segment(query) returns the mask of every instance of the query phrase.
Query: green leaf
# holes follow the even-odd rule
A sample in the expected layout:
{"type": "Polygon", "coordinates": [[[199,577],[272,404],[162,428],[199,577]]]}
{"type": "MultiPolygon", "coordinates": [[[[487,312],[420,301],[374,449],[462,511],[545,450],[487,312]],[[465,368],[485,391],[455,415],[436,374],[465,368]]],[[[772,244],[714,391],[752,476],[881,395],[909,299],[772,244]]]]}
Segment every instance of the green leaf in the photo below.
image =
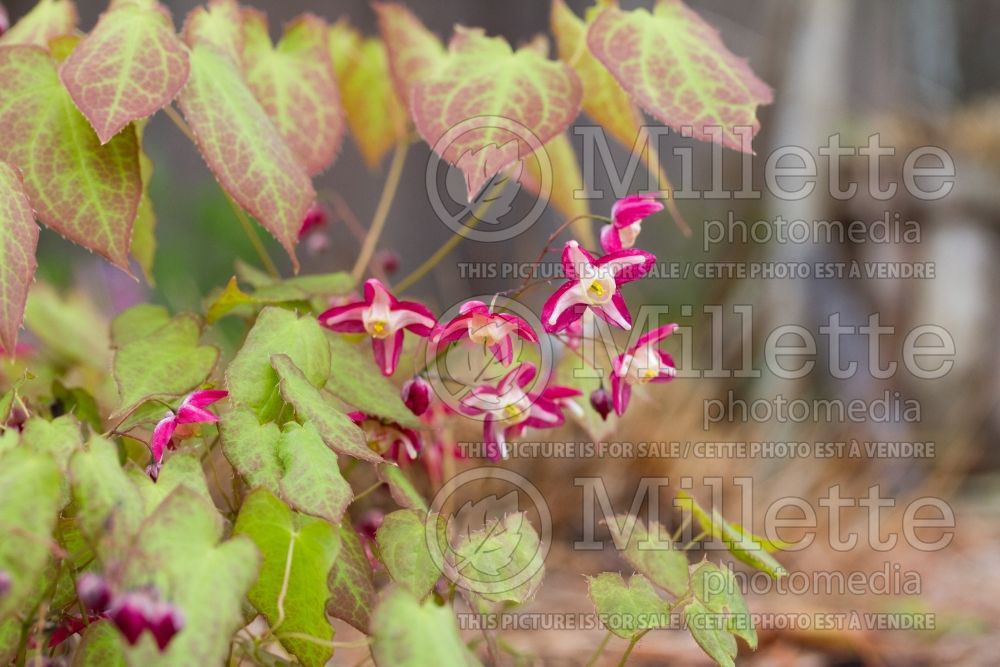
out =
{"type": "Polygon", "coordinates": [[[82,40],[60,69],[60,77],[80,111],[88,118],[103,145],[132,121],[143,120],[171,102],[187,81],[189,69],[187,50],[176,34],[169,13],[162,7],[150,7],[127,1],[102,14],[93,31],[82,40]]]}
{"type": "Polygon", "coordinates": [[[621,527],[626,525],[631,517],[617,516],[616,525],[611,527],[614,532],[616,547],[620,549],[624,558],[639,572],[643,573],[650,581],[678,598],[689,590],[689,563],[685,552],[679,550],[671,543],[669,534],[662,525],[656,524],[657,532],[654,536],[641,519],[636,518],[635,523],[626,545],[621,527]]]}
{"type": "Polygon", "coordinates": [[[76,28],[78,19],[75,3],[71,0],[40,0],[34,8],[0,37],[0,46],[23,44],[46,48],[50,40],[56,37],[73,33],[76,28]]]}
{"type": "Polygon", "coordinates": [[[756,112],[757,105],[770,104],[773,99],[772,90],[754,74],[745,60],[734,55],[726,48],[717,30],[678,0],[658,0],[652,13],[643,7],[628,12],[613,6],[601,10],[590,26],[586,39],[590,50],[640,106],[661,121],[678,131],[685,127],[693,128],[693,137],[715,142],[738,151],[751,152],[750,141],[759,128],[756,112]],[[745,127],[752,128],[749,136],[743,138],[735,129],[745,127]],[[665,73],[669,73],[669,84],[665,85],[665,73]],[[711,127],[722,128],[717,132],[709,131],[711,127]]]}
{"type": "Polygon", "coordinates": [[[324,614],[329,593],[326,583],[340,548],[337,529],[321,520],[294,513],[267,490],[261,489],[254,492],[245,499],[234,529],[234,535],[245,535],[254,541],[263,558],[260,575],[249,594],[250,600],[257,610],[264,614],[282,645],[308,667],[322,667],[333,654],[332,648],[321,643],[332,641],[334,630],[324,614]]]}
{"type": "Polygon", "coordinates": [[[277,46],[272,46],[265,15],[255,10],[243,11],[243,62],[248,84],[285,141],[311,174],[322,172],[333,163],[342,140],[344,121],[336,79],[326,52],[327,25],[322,19],[310,14],[300,16],[287,25],[277,46]]]}
{"type": "Polygon", "coordinates": [[[182,485],[195,492],[211,504],[212,498],[200,460],[196,457],[188,454],[176,454],[166,459],[155,482],[141,469],[131,463],[126,471],[129,478],[137,488],[142,498],[145,516],[150,516],[170,493],[182,485]]]}
{"type": "Polygon", "coordinates": [[[65,361],[81,363],[106,373],[110,358],[107,323],[90,298],[81,291],[74,291],[63,297],[49,284],[38,282],[31,288],[25,314],[25,325],[44,345],[47,351],[65,361]],[[67,336],[66,331],[74,331],[74,336],[67,336]]]}
{"type": "Polygon", "coordinates": [[[280,391],[283,398],[294,407],[296,413],[302,421],[315,426],[326,445],[335,451],[362,460],[372,462],[380,462],[382,458],[368,447],[363,432],[320,391],[288,356],[283,354],[276,354],[271,357],[272,364],[280,379],[280,391]]]}
{"type": "Polygon", "coordinates": [[[137,531],[143,518],[143,498],[119,463],[117,448],[113,443],[103,438],[94,437],[72,456],[69,467],[73,497],[78,509],[77,518],[81,532],[103,558],[109,559],[121,556],[137,531]]]}
{"type": "Polygon", "coordinates": [[[426,76],[443,62],[446,54],[440,39],[426,28],[422,22],[404,5],[391,2],[378,2],[374,7],[378,22],[379,31],[387,48],[391,74],[399,99],[409,102],[414,84],[426,76]]]}
{"type": "Polygon", "coordinates": [[[633,575],[627,584],[620,574],[606,572],[588,579],[589,595],[603,624],[612,632],[622,638],[631,639],[644,630],[669,626],[670,618],[670,606],[658,596],[650,581],[639,574],[633,575]]]}
{"type": "Polygon", "coordinates": [[[372,653],[377,667],[414,667],[443,666],[468,667],[481,664],[467,649],[459,632],[452,609],[448,606],[437,606],[432,599],[422,603],[405,589],[395,587],[388,590],[380,600],[372,619],[373,642],[372,653]]]}
{"type": "MultiPolygon", "coordinates": [[[[526,513],[517,512],[486,521],[483,528],[458,535],[455,542],[454,550],[448,554],[450,575],[454,571],[455,576],[451,578],[461,587],[471,591],[488,601],[524,603],[534,595],[541,583],[544,573],[543,553],[538,535],[528,519],[526,513]]],[[[460,524],[463,510],[459,510],[454,522],[460,524]]],[[[473,512],[476,505],[466,505],[473,512]]]]}
{"type": "Polygon", "coordinates": [[[4,536],[0,543],[0,570],[6,571],[11,579],[11,588],[0,599],[0,621],[5,619],[33,595],[40,576],[49,560],[49,545],[57,517],[60,487],[59,468],[50,456],[21,448],[5,453],[0,463],[0,530],[4,536]]]}
{"type": "Polygon", "coordinates": [[[160,329],[170,321],[170,313],[164,306],[151,304],[139,304],[124,311],[115,317],[111,324],[111,339],[114,347],[120,348],[131,342],[147,337],[160,329]]]}
{"type": "Polygon", "coordinates": [[[0,255],[5,259],[0,265],[0,348],[11,356],[15,349],[18,332],[22,322],[30,284],[33,280],[37,264],[35,256],[39,231],[19,173],[13,166],[0,161],[0,255]]]}
{"type": "Polygon", "coordinates": [[[411,100],[414,120],[420,135],[434,148],[440,140],[445,148],[441,157],[465,172],[468,198],[470,202],[491,178],[534,150],[523,135],[526,126],[542,145],[567,129],[579,112],[581,96],[580,83],[571,68],[563,63],[549,61],[530,45],[514,51],[502,37],[486,37],[483,30],[459,27],[449,45],[449,52],[442,64],[415,83],[411,100]],[[462,132],[455,132],[456,127],[479,116],[493,117],[487,122],[466,126],[462,132]]]}
{"type": "Polygon", "coordinates": [[[262,417],[269,418],[276,416],[281,406],[277,388],[278,377],[271,365],[271,354],[286,354],[314,386],[322,386],[330,372],[330,354],[326,337],[316,319],[309,316],[297,317],[295,313],[279,308],[269,307],[262,310],[239,352],[230,364],[226,372],[226,380],[232,403],[252,408],[262,417]]]}
{"type": "Polygon", "coordinates": [[[64,415],[50,422],[40,417],[32,417],[25,424],[21,437],[22,445],[38,453],[50,455],[64,474],[67,470],[70,458],[75,452],[82,448],[83,442],[79,424],[75,418],[69,415],[64,415]]]}
{"type": "Polygon", "coordinates": [[[0,102],[0,127],[5,139],[0,145],[0,159],[15,165],[23,174],[25,190],[40,221],[69,239],[100,254],[127,271],[132,227],[142,191],[137,139],[134,129],[129,127],[102,146],[85,117],[78,111],[59,78],[55,63],[47,52],[36,47],[19,46],[0,50],[0,89],[5,90],[0,102]]]}
{"type": "Polygon", "coordinates": [[[418,510],[426,512],[429,508],[427,502],[397,464],[389,462],[383,462],[377,466],[376,471],[379,478],[388,485],[393,500],[403,508],[418,510]]]}
{"type": "Polygon", "coordinates": [[[91,623],[83,633],[81,642],[74,655],[72,667],[126,667],[125,651],[123,636],[111,621],[103,620],[95,623],[91,623]]]}
{"type": "Polygon", "coordinates": [[[370,352],[350,343],[342,336],[328,335],[331,357],[331,370],[325,388],[339,398],[363,412],[411,428],[420,428],[421,423],[405,405],[401,398],[399,389],[380,372],[372,359],[370,352]]]}
{"type": "Polygon", "coordinates": [[[242,291],[235,277],[231,278],[224,289],[213,300],[209,306],[207,320],[211,323],[242,306],[255,306],[273,304],[280,304],[289,308],[308,307],[311,299],[346,294],[354,287],[354,281],[348,273],[338,272],[334,273],[298,276],[278,281],[267,279],[250,293],[242,291]]]}
{"type": "Polygon", "coordinates": [[[242,52],[242,21],[241,8],[235,0],[209,0],[205,7],[196,7],[189,12],[183,27],[183,38],[189,46],[199,43],[210,45],[231,58],[234,63],[241,64],[242,52]]]}
{"type": "Polygon", "coordinates": [[[735,558],[776,578],[787,575],[787,571],[779,562],[770,555],[764,545],[756,541],[754,536],[741,527],[737,527],[726,521],[714,508],[711,514],[704,509],[687,493],[681,490],[677,494],[683,511],[692,513],[704,530],[710,536],[723,542],[735,558]]]}
{"type": "Polygon", "coordinates": [[[259,561],[258,551],[248,538],[239,536],[220,543],[223,533],[223,523],[215,508],[194,491],[182,485],[173,491],[146,522],[137,537],[132,557],[126,561],[122,585],[128,588],[154,584],[164,597],[179,608],[185,619],[185,625],[162,653],[158,650],[148,633],[128,652],[129,664],[141,664],[147,667],[183,667],[225,664],[233,634],[243,625],[242,602],[257,576],[259,561]]]}
{"type": "Polygon", "coordinates": [[[432,589],[442,573],[432,557],[427,545],[425,534],[425,515],[416,511],[403,509],[386,515],[376,534],[376,541],[379,551],[380,558],[393,580],[418,597],[423,597],[432,589]]]}
{"type": "Polygon", "coordinates": [[[708,609],[701,602],[695,601],[684,607],[685,621],[689,632],[704,652],[722,667],[735,667],[735,659],[738,649],[735,639],[725,628],[725,620],[716,613],[708,609]]]}
{"type": "Polygon", "coordinates": [[[302,221],[316,197],[310,178],[251,92],[236,62],[218,49],[197,39],[191,44],[189,81],[179,97],[178,102],[193,133],[199,150],[210,168],[228,194],[244,209],[254,216],[285,248],[297,272],[299,265],[294,251],[302,221]]]}
{"type": "MultiPolygon", "coordinates": [[[[100,409],[93,395],[85,389],[78,387],[67,388],[60,380],[53,380],[52,387],[52,395],[54,400],[58,402],[62,412],[76,416],[82,423],[88,425],[93,433],[103,431],[103,420],[100,409]]],[[[0,414],[2,414],[2,408],[0,408],[0,414]]]]}
{"type": "Polygon", "coordinates": [[[340,521],[353,496],[352,490],[339,471],[337,456],[326,446],[313,424],[301,425],[291,422],[280,428],[274,423],[261,424],[252,413],[244,409],[236,409],[223,416],[221,423],[223,450],[225,456],[251,487],[263,487],[277,495],[298,511],[324,518],[334,523],[340,521]]]}
{"type": "Polygon", "coordinates": [[[326,610],[329,615],[344,620],[365,634],[370,634],[370,618],[376,602],[376,591],[374,585],[372,568],[357,534],[348,521],[338,527],[341,550],[328,576],[328,588],[331,594],[326,610]]]}
{"type": "Polygon", "coordinates": [[[122,414],[143,401],[154,398],[164,399],[181,396],[195,389],[207,379],[215,366],[219,353],[218,349],[212,346],[198,344],[201,332],[200,321],[192,315],[178,315],[152,333],[124,344],[116,351],[114,361],[114,375],[120,392],[120,406],[117,413],[122,414]]]}
{"type": "Polygon", "coordinates": [[[716,565],[707,561],[703,561],[691,569],[691,588],[694,598],[710,611],[725,616],[725,629],[734,635],[743,638],[751,649],[756,649],[758,640],[750,613],[740,590],[740,585],[733,572],[729,568],[716,565]]]}
{"type": "Polygon", "coordinates": [[[143,141],[145,123],[136,123],[136,130],[139,143],[139,158],[142,183],[142,193],[133,227],[131,250],[132,254],[142,270],[147,283],[151,286],[155,285],[153,270],[156,248],[155,230],[157,222],[156,216],[149,190],[154,167],[144,148],[143,141]]]}
{"type": "Polygon", "coordinates": [[[21,621],[16,617],[11,617],[3,621],[0,621],[0,664],[15,664],[15,660],[19,647],[21,635],[21,621]]]}

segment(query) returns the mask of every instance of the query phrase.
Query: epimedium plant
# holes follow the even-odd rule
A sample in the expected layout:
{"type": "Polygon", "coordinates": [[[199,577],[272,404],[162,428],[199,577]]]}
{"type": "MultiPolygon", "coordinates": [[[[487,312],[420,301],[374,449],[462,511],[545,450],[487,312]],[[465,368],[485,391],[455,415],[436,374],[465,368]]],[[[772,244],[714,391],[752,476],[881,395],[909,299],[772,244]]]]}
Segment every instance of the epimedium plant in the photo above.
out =
{"type": "MultiPolygon", "coordinates": [[[[368,647],[376,665],[500,663],[505,645],[489,630],[479,652],[460,633],[453,611],[460,602],[476,613],[502,612],[531,599],[545,571],[540,536],[524,512],[511,511],[478,530],[458,530],[456,517],[427,500],[460,463],[456,433],[465,419],[480,420],[486,458],[500,463],[526,430],[556,428],[573,419],[585,429],[626,415],[632,392],[676,376],[674,360],[661,347],[676,325],[653,327],[620,352],[589,360],[578,351],[598,325],[631,331],[634,319],[620,287],[648,275],[656,257],[636,245],[643,221],[666,208],[682,232],[688,230],[671,197],[626,196],[604,218],[572,195],[583,179],[566,131],[582,110],[630,149],[642,134],[642,110],[673,129],[744,152],[757,129],[756,106],[771,102],[771,91],[701,18],[677,0],[658,0],[652,12],[601,1],[581,19],[560,0],[551,3],[556,60],[544,35],[517,49],[479,29],[457,27],[447,47],[401,4],[375,3],[380,36],[364,37],[342,19],[332,24],[312,14],[293,20],[273,45],[265,15],[231,0],[214,0],[188,14],[179,33],[168,11],[155,0],[113,0],[89,34],[80,33],[72,0],[44,0],[11,27],[0,13],[0,344],[6,353],[0,427],[0,662],[68,660],[77,665],[326,664],[340,647],[368,647]],[[387,220],[408,147],[418,135],[463,173],[474,226],[493,191],[512,179],[548,198],[567,221],[551,235],[542,257],[571,225],[576,238],[562,244],[563,280],[532,318],[498,301],[469,300],[447,318],[400,296],[447,254],[458,235],[394,287],[366,275],[387,220]],[[162,111],[193,141],[256,246],[265,271],[237,263],[235,278],[208,299],[202,316],[139,304],[107,323],[88,301],[33,282],[39,222],[130,273],[134,264],[151,280],[157,219],[147,189],[154,165],[141,147],[146,120],[162,111]],[[250,216],[279,241],[297,274],[296,244],[325,222],[311,179],[332,165],[348,132],[373,170],[392,152],[382,196],[352,271],[282,278],[255,233],[250,216]],[[213,329],[223,317],[242,317],[248,330],[236,355],[222,362],[213,329]],[[462,347],[483,350],[475,376],[445,377],[440,360],[462,347]],[[364,633],[360,642],[334,641],[333,617],[364,633]],[[545,367],[539,348],[558,342],[563,355],[554,371],[545,367]],[[452,129],[480,116],[503,120],[449,138],[452,129]],[[398,509],[384,515],[371,501],[385,489],[398,509]],[[17,344],[23,319],[35,342],[17,344]],[[539,143],[531,147],[513,128],[527,129],[539,143]],[[543,151],[552,174],[530,158],[543,151]],[[442,399],[457,383],[459,400],[442,399]]],[[[681,614],[698,644],[721,665],[733,665],[738,638],[755,647],[754,626],[729,568],[706,560],[690,565],[685,549],[701,539],[720,539],[738,559],[778,577],[784,573],[766,542],[681,494],[686,520],[673,536],[624,516],[609,527],[634,576],[605,573],[589,579],[590,596],[609,633],[629,640],[626,656],[643,635],[681,614]],[[696,522],[703,531],[681,544],[682,529],[696,522]]],[[[648,147],[644,163],[666,184],[655,149],[648,147]]],[[[512,301],[535,284],[512,288],[512,301]]]]}

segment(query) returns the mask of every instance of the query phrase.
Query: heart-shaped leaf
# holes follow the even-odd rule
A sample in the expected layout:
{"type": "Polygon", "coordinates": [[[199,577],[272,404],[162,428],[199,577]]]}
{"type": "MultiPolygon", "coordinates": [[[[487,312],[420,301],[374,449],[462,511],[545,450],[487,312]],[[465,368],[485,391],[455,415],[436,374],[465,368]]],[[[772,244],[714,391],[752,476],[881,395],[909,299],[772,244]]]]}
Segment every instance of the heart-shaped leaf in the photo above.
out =
{"type": "Polygon", "coordinates": [[[5,92],[0,99],[0,130],[5,138],[0,144],[0,159],[9,162],[21,170],[27,195],[40,221],[69,239],[100,254],[126,271],[133,224],[142,192],[138,143],[134,129],[128,127],[102,146],[88,121],[79,111],[59,78],[55,61],[42,49],[29,45],[0,49],[0,88],[5,92]]]}
{"type": "Polygon", "coordinates": [[[648,580],[640,574],[632,575],[627,584],[619,573],[606,572],[588,579],[589,595],[603,624],[612,632],[622,638],[631,639],[644,630],[669,626],[670,616],[670,606],[657,595],[655,590],[648,580]]]}
{"type": "Polygon", "coordinates": [[[515,51],[500,37],[489,38],[481,30],[458,27],[443,63],[413,85],[412,110],[417,129],[426,141],[442,153],[441,158],[456,166],[464,155],[476,156],[462,165],[468,180],[468,198],[472,200],[494,174],[504,169],[565,130],[579,112],[581,93],[579,81],[568,65],[547,60],[530,46],[515,51]],[[523,137],[525,127],[534,137],[523,137]],[[492,146],[495,150],[482,150],[492,146]]]}
{"type": "Polygon", "coordinates": [[[448,605],[438,606],[433,600],[421,601],[401,587],[394,587],[385,592],[378,604],[372,619],[373,644],[372,651],[376,667],[426,667],[430,666],[473,667],[481,664],[466,647],[456,623],[453,610],[448,605]]]}
{"type": "Polygon", "coordinates": [[[71,0],[39,0],[32,10],[0,36],[0,46],[13,45],[33,45],[46,48],[50,40],[59,36],[71,34],[75,31],[78,19],[75,3],[71,0]]]}
{"type": "Polygon", "coordinates": [[[394,2],[379,2],[374,4],[380,34],[387,48],[391,73],[398,98],[409,104],[414,84],[443,62],[445,54],[445,49],[440,39],[426,28],[422,22],[405,6],[394,2]]]}
{"type": "Polygon", "coordinates": [[[386,515],[375,536],[381,559],[393,580],[418,597],[423,597],[432,589],[442,573],[432,557],[426,541],[425,514],[412,510],[399,510],[386,515]]]}
{"type": "Polygon", "coordinates": [[[300,16],[285,27],[283,36],[276,46],[272,46],[265,15],[255,10],[243,10],[243,64],[249,86],[288,145],[311,175],[321,172],[333,163],[342,140],[344,121],[338,89],[332,66],[327,56],[327,25],[322,19],[310,14],[300,16]]]}
{"type": "Polygon", "coordinates": [[[750,141],[759,128],[756,112],[757,106],[769,104],[774,100],[772,90],[753,73],[746,61],[732,54],[725,46],[717,30],[678,0],[657,0],[653,13],[643,8],[625,12],[614,5],[601,10],[588,29],[587,42],[590,50],[640,106],[665,124],[678,131],[689,128],[695,138],[715,142],[738,151],[752,152],[750,141]],[[743,136],[740,128],[746,128],[748,136],[743,136]]]}
{"type": "Polygon", "coordinates": [[[234,535],[245,535],[251,539],[262,555],[261,572],[248,596],[254,607],[265,616],[279,641],[307,667],[322,667],[332,656],[333,650],[329,645],[335,632],[324,614],[329,593],[326,585],[328,574],[335,563],[340,547],[338,530],[322,520],[293,512],[267,490],[259,489],[245,498],[234,528],[234,535]]]}
{"type": "MultiPolygon", "coordinates": [[[[623,545],[616,540],[616,544],[622,551],[623,557],[638,571],[642,573],[653,582],[676,597],[682,596],[689,589],[688,560],[685,552],[678,549],[669,540],[669,534],[662,525],[657,524],[653,527],[657,530],[657,534],[653,534],[640,519],[636,519],[635,526],[627,543],[623,545]]],[[[628,518],[619,516],[613,529],[625,524],[628,518]]],[[[622,543],[625,536],[621,535],[622,543]]]]}
{"type": "Polygon", "coordinates": [[[398,423],[404,427],[419,428],[420,422],[402,401],[399,389],[383,376],[372,360],[370,351],[352,344],[340,336],[330,335],[329,339],[331,366],[326,388],[331,393],[348,404],[367,414],[398,423]]]}
{"type": "Polygon", "coordinates": [[[370,634],[370,617],[376,602],[376,593],[373,580],[371,565],[360,542],[358,535],[348,522],[339,527],[341,550],[329,574],[328,585],[331,595],[327,605],[327,613],[332,616],[344,620],[365,634],[370,634]]]}
{"type": "Polygon", "coordinates": [[[0,162],[0,255],[5,259],[0,265],[0,347],[8,355],[14,354],[18,332],[22,322],[30,284],[34,278],[36,267],[35,255],[39,231],[34,219],[30,203],[24,190],[20,175],[16,169],[7,163],[0,162]]]}
{"type": "Polygon", "coordinates": [[[81,41],[61,67],[60,76],[77,106],[92,124],[102,144],[106,143],[130,122],[148,117],[164,106],[170,103],[187,81],[189,69],[187,50],[176,34],[169,13],[162,7],[145,7],[131,2],[122,4],[104,13],[91,33],[81,41]]]}
{"type": "Polygon", "coordinates": [[[203,157],[227,193],[243,208],[255,217],[282,245],[289,255],[297,272],[298,266],[295,249],[303,218],[316,197],[311,181],[305,169],[281,136],[245,81],[238,65],[232,58],[211,44],[195,38],[191,46],[190,60],[191,68],[190,78],[178,101],[203,157]]]}
{"type": "Polygon", "coordinates": [[[449,554],[449,569],[455,573],[455,581],[462,587],[489,601],[523,603],[534,595],[541,583],[544,573],[543,553],[538,535],[524,512],[515,512],[498,519],[491,519],[480,529],[457,536],[453,552],[449,554]]]}

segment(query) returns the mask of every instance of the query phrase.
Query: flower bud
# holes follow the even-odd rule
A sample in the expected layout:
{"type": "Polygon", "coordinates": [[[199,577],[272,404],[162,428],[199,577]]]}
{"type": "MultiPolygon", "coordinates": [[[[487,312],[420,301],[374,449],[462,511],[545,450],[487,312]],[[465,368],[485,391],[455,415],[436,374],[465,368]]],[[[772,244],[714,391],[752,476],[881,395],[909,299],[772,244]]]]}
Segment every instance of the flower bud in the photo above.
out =
{"type": "Polygon", "coordinates": [[[377,266],[388,276],[390,276],[399,270],[400,258],[398,253],[390,249],[382,249],[376,253],[373,262],[377,266]]]}
{"type": "Polygon", "coordinates": [[[326,224],[327,218],[326,211],[316,203],[313,203],[307,211],[303,219],[298,236],[300,240],[314,230],[322,227],[326,224]]]}
{"type": "Polygon", "coordinates": [[[12,579],[9,573],[4,570],[0,570],[0,599],[3,599],[10,590],[12,586],[12,579]]]}
{"type": "Polygon", "coordinates": [[[9,19],[8,15],[6,11],[2,5],[0,5],[0,35],[2,35],[8,30],[9,26],[9,19]]]}
{"type": "Polygon", "coordinates": [[[142,633],[148,626],[148,614],[153,602],[146,591],[133,591],[122,595],[115,601],[109,612],[109,616],[130,645],[135,645],[142,633]]]}
{"type": "Polygon", "coordinates": [[[602,420],[606,420],[608,415],[613,409],[611,396],[602,386],[592,392],[589,398],[591,406],[601,416],[602,420]]]}
{"type": "Polygon", "coordinates": [[[104,577],[94,572],[86,572],[77,579],[76,586],[78,597],[88,611],[98,612],[105,610],[111,604],[112,596],[111,589],[104,577]]]}
{"type": "Polygon", "coordinates": [[[419,376],[414,376],[403,385],[401,393],[401,397],[404,403],[414,415],[419,416],[426,412],[430,404],[432,388],[428,382],[419,376]]]}
{"type": "Polygon", "coordinates": [[[167,647],[174,636],[183,629],[185,622],[183,615],[175,606],[168,603],[159,602],[153,605],[147,618],[148,626],[161,652],[167,647]]]}

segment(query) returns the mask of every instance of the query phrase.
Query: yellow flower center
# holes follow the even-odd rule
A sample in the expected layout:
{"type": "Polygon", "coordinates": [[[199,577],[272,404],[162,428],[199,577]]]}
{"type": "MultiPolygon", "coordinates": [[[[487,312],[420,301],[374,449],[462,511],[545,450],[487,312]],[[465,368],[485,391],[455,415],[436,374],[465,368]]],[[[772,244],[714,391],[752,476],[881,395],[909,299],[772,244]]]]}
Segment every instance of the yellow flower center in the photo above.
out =
{"type": "Polygon", "coordinates": [[[382,338],[388,336],[387,322],[382,320],[374,320],[366,323],[366,329],[371,336],[378,338],[382,338]]]}
{"type": "Polygon", "coordinates": [[[599,281],[595,281],[590,285],[589,290],[597,299],[599,299],[604,296],[605,290],[599,281]]]}

